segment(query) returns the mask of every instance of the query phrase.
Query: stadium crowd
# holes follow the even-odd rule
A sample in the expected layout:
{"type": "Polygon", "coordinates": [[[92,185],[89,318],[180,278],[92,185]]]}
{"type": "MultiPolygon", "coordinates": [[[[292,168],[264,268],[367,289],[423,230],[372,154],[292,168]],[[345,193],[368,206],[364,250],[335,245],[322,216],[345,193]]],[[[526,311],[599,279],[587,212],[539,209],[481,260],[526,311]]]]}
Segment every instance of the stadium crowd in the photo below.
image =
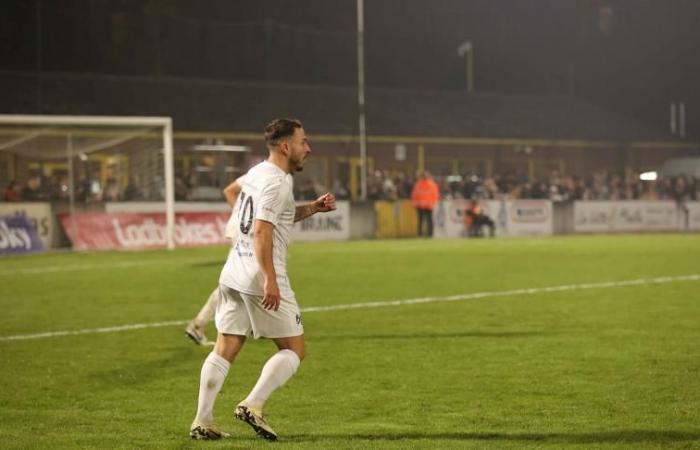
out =
{"type": "MultiPolygon", "coordinates": [[[[477,175],[444,175],[435,177],[443,198],[469,198],[478,200],[507,198],[518,199],[548,199],[554,201],[585,200],[668,200],[687,201],[700,199],[700,178],[683,175],[675,177],[660,177],[654,181],[641,181],[638,173],[630,172],[624,174],[601,170],[587,176],[563,175],[553,171],[549,177],[533,178],[511,174],[497,174],[491,177],[481,177],[477,175]]],[[[392,176],[387,171],[377,170],[369,177],[367,186],[368,198],[375,200],[393,200],[410,198],[415,177],[405,173],[396,173],[392,176]]],[[[347,198],[347,189],[342,186],[334,186],[334,192],[337,198],[347,198]]],[[[302,190],[299,194],[307,198],[312,198],[302,190]]]]}
{"type": "MultiPolygon", "coordinates": [[[[56,176],[46,177],[34,174],[23,183],[13,180],[8,183],[3,191],[2,202],[29,202],[68,201],[70,197],[68,176],[56,176]]],[[[108,178],[103,186],[99,181],[99,177],[83,177],[76,183],[74,194],[75,200],[82,203],[88,203],[110,201],[156,200],[162,199],[162,195],[153,197],[140,187],[138,181],[132,177],[126,187],[122,189],[114,178],[108,178]]]]}
{"type": "MultiPolygon", "coordinates": [[[[638,173],[630,171],[626,173],[617,173],[605,170],[601,170],[586,176],[574,175],[561,175],[557,172],[552,172],[550,176],[532,179],[524,175],[506,174],[497,174],[491,177],[483,177],[476,175],[446,175],[434,177],[439,187],[443,198],[492,199],[508,198],[517,199],[549,199],[553,201],[588,200],[661,200],[694,201],[700,199],[700,178],[683,175],[672,177],[661,177],[653,181],[641,181],[638,173]]],[[[387,171],[377,170],[368,179],[368,198],[374,200],[393,200],[410,198],[412,189],[416,179],[413,175],[399,172],[392,175],[387,171]]],[[[318,191],[309,183],[300,188],[299,196],[307,199],[314,198],[318,191]]],[[[338,199],[348,198],[348,189],[337,182],[332,190],[338,199]]]]}
{"type": "MultiPolygon", "coordinates": [[[[445,175],[433,177],[439,186],[442,198],[495,199],[505,198],[520,199],[549,199],[553,201],[588,200],[660,200],[695,201],[700,199],[700,178],[683,175],[672,177],[660,177],[654,181],[642,181],[637,173],[630,171],[623,173],[601,170],[588,175],[562,175],[553,171],[550,176],[531,179],[525,175],[499,174],[489,177],[474,175],[445,175]]],[[[78,202],[127,201],[162,200],[162,189],[145,189],[134,176],[123,189],[112,177],[102,185],[94,178],[82,178],[76,183],[75,198],[78,202]]],[[[42,201],[68,201],[69,189],[66,177],[50,177],[32,176],[23,183],[12,180],[5,187],[2,197],[3,202],[42,201]]],[[[411,173],[376,170],[368,178],[368,200],[388,200],[409,199],[417,176],[411,173]]],[[[324,185],[308,179],[295,185],[295,197],[301,200],[315,199],[327,190],[324,185]]],[[[192,192],[196,187],[177,177],[175,191],[177,200],[193,200],[192,192]]],[[[336,178],[331,190],[339,200],[350,199],[349,187],[336,178]]]]}

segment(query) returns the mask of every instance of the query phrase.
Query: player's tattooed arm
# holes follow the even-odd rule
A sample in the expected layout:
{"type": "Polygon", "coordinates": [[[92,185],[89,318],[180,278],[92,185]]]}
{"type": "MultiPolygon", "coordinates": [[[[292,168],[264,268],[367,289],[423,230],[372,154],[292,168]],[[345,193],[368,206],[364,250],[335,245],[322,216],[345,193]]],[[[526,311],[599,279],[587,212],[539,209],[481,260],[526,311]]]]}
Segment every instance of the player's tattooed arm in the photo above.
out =
{"type": "Polygon", "coordinates": [[[336,209],[335,197],[331,193],[326,193],[314,201],[306,204],[297,206],[295,212],[295,216],[294,221],[296,222],[304,219],[318,212],[328,212],[336,209]]]}
{"type": "Polygon", "coordinates": [[[294,221],[297,222],[306,218],[312,215],[316,212],[314,208],[314,203],[308,203],[302,205],[296,206],[295,212],[295,216],[294,221]]]}

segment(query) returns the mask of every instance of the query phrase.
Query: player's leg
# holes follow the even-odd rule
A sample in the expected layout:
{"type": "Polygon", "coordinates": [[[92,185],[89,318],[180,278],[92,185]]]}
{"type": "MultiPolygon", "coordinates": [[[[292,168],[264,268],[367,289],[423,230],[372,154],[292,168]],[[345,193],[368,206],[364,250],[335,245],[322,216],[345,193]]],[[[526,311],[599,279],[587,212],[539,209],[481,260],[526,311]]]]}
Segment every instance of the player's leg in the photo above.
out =
{"type": "Polygon", "coordinates": [[[434,229],[432,210],[426,210],[427,230],[427,237],[433,237],[433,227],[434,229]]]}
{"type": "Polygon", "coordinates": [[[247,336],[251,330],[251,323],[242,300],[237,292],[221,285],[220,289],[221,295],[217,305],[216,318],[216,325],[219,332],[214,349],[207,357],[201,369],[197,413],[190,430],[190,437],[197,439],[217,439],[225,435],[214,426],[213,410],[216,398],[227,376],[231,364],[244,344],[247,336]]]}
{"type": "Polygon", "coordinates": [[[264,364],[259,378],[249,395],[236,407],[235,414],[237,418],[249,424],[259,436],[269,440],[277,440],[277,435],[263,417],[263,409],[266,401],[273,392],[287,382],[295,373],[305,355],[304,332],[301,315],[295,298],[283,298],[277,311],[265,310],[261,305],[261,298],[249,297],[244,296],[250,315],[254,335],[271,338],[279,350],[264,364]]]}
{"type": "Polygon", "coordinates": [[[195,318],[187,325],[185,332],[188,337],[198,345],[208,345],[208,340],[204,332],[204,329],[207,323],[213,318],[216,308],[219,296],[219,289],[217,286],[210,294],[207,300],[202,308],[195,318]]]}
{"type": "Polygon", "coordinates": [[[417,223],[418,229],[418,235],[420,238],[423,234],[423,216],[422,209],[417,208],[416,210],[417,214],[417,219],[418,219],[417,223]]]}
{"type": "Polygon", "coordinates": [[[197,412],[190,433],[191,437],[198,439],[217,439],[221,437],[225,437],[225,433],[217,430],[214,424],[213,411],[216,398],[227,376],[231,364],[244,344],[246,337],[237,335],[227,335],[219,333],[217,339],[214,351],[209,354],[203,363],[200,376],[200,381],[197,412]]]}
{"type": "Polygon", "coordinates": [[[273,392],[286,383],[296,372],[305,354],[305,347],[303,334],[295,337],[273,338],[278,350],[264,365],[257,383],[246,399],[236,407],[235,414],[237,418],[246,422],[262,437],[269,440],[277,440],[277,435],[264,418],[263,413],[264,404],[273,392]]]}
{"type": "Polygon", "coordinates": [[[304,336],[298,336],[273,339],[279,351],[273,355],[264,365],[257,383],[244,402],[255,409],[262,410],[266,401],[275,390],[285,384],[296,372],[305,355],[304,336]]]}

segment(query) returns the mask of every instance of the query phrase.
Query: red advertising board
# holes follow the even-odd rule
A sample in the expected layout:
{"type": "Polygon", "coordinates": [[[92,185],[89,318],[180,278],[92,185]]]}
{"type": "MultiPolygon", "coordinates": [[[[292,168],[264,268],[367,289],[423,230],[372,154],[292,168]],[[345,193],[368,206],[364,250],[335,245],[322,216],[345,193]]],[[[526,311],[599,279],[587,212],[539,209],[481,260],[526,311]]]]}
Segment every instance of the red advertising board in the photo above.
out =
{"type": "MultiPolygon", "coordinates": [[[[122,249],[132,250],[166,247],[166,222],[164,213],[82,213],[72,217],[66,214],[60,216],[60,222],[76,250],[99,250],[122,249]]],[[[199,246],[229,243],[224,236],[225,224],[229,217],[229,213],[204,212],[206,213],[176,213],[174,237],[177,246],[199,246]]]]}

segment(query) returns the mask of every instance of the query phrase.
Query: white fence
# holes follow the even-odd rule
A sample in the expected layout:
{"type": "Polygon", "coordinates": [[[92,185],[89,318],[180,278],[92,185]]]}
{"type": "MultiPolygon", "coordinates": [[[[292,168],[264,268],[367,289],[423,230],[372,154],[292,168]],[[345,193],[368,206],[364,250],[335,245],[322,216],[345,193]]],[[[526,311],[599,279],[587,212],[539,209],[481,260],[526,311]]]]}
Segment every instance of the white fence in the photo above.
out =
{"type": "Polygon", "coordinates": [[[0,203],[0,217],[24,216],[36,231],[43,244],[44,248],[48,249],[54,247],[57,242],[57,225],[50,203],[36,203],[24,202],[22,203],[0,203]]]}
{"type": "MultiPolygon", "coordinates": [[[[479,203],[484,213],[495,222],[495,236],[553,235],[553,211],[552,202],[547,200],[486,200],[479,203]]],[[[462,199],[442,201],[434,211],[435,237],[442,238],[451,238],[466,236],[465,217],[469,205],[469,201],[462,199]]]]}
{"type": "Polygon", "coordinates": [[[574,232],[579,233],[647,232],[660,231],[673,231],[700,230],[700,202],[689,202],[680,207],[674,201],[576,201],[574,205],[574,232]]]}
{"type": "MultiPolygon", "coordinates": [[[[517,236],[577,233],[657,232],[700,231],[700,202],[689,202],[680,206],[671,201],[578,201],[571,204],[555,204],[547,200],[489,200],[480,202],[485,214],[495,222],[495,236],[517,236]]],[[[106,203],[102,211],[78,214],[72,223],[66,214],[58,214],[60,221],[56,220],[56,212],[49,203],[0,203],[0,217],[24,216],[37,233],[45,249],[56,248],[62,229],[69,236],[76,248],[146,248],[150,245],[125,246],[118,238],[128,230],[131,234],[153,238],[154,246],[160,246],[161,236],[160,227],[164,226],[164,207],[162,203],[125,202],[121,203],[106,203]]],[[[339,201],[337,210],[329,213],[318,214],[294,225],[293,240],[300,241],[348,240],[352,238],[374,238],[377,224],[371,223],[374,213],[367,205],[352,206],[348,201],[339,201]],[[351,219],[354,207],[357,216],[351,219]]],[[[178,215],[177,227],[181,227],[178,245],[201,245],[205,243],[227,243],[221,231],[230,213],[229,205],[218,203],[177,203],[175,210],[178,215]],[[207,240],[198,239],[203,231],[207,231],[207,240]]],[[[435,226],[434,234],[436,238],[458,238],[466,236],[465,216],[468,205],[467,200],[447,200],[440,202],[433,215],[435,226]]]]}
{"type": "MultiPolygon", "coordinates": [[[[348,240],[350,236],[350,203],[346,201],[336,201],[337,210],[331,212],[315,215],[295,224],[292,235],[292,239],[298,241],[341,240],[348,240]]],[[[137,202],[118,202],[116,203],[107,203],[105,207],[107,213],[147,213],[164,212],[163,206],[159,203],[137,202]]],[[[175,213],[223,213],[230,214],[231,208],[225,202],[208,203],[178,202],[175,206],[175,213]]]]}

